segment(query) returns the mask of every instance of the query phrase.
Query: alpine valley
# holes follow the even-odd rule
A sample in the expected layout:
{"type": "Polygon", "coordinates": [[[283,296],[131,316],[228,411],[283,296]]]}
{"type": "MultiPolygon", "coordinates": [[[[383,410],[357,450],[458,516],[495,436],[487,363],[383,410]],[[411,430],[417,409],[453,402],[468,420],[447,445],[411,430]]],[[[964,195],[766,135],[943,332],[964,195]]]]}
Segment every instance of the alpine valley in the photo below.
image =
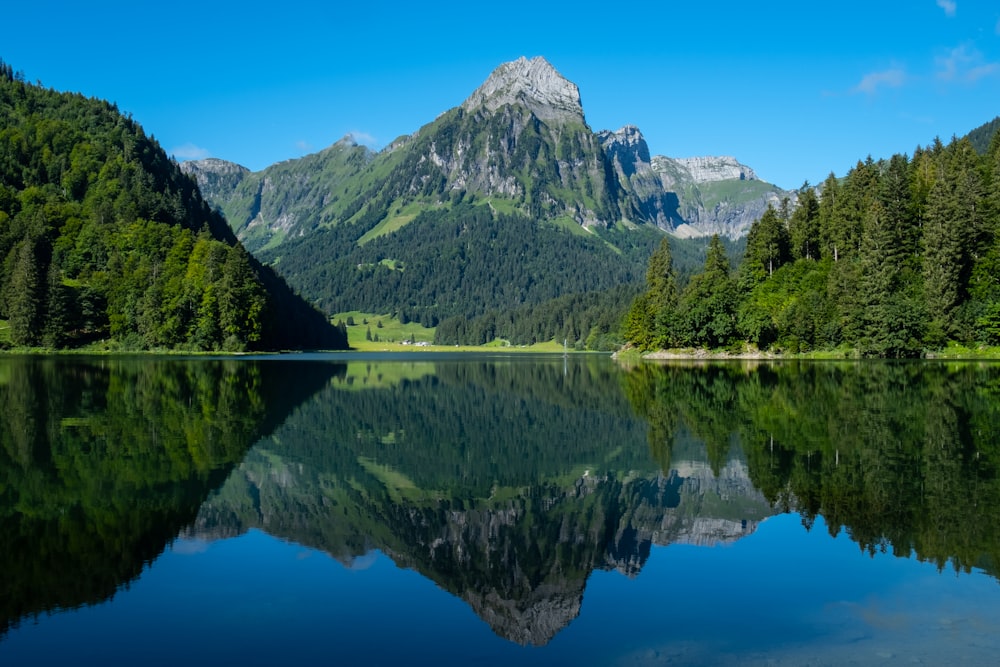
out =
{"type": "MultiPolygon", "coordinates": [[[[348,136],[320,152],[255,171],[215,158],[181,163],[181,169],[197,179],[202,195],[225,216],[240,241],[264,263],[272,265],[305,297],[329,314],[351,310],[392,314],[430,326],[448,318],[471,318],[490,313],[509,313],[561,298],[554,309],[567,313],[557,337],[582,341],[596,324],[582,313],[601,300],[625,306],[640,288],[648,258],[666,232],[673,236],[675,264],[682,275],[700,268],[709,235],[723,236],[732,257],[739,257],[743,237],[764,211],[798,195],[759,180],[752,169],[731,157],[672,158],[652,155],[638,127],[596,132],[587,124],[578,88],[542,58],[522,58],[499,66],[464,102],[376,153],[348,136]]],[[[551,327],[538,335],[552,338],[551,327]]]]}

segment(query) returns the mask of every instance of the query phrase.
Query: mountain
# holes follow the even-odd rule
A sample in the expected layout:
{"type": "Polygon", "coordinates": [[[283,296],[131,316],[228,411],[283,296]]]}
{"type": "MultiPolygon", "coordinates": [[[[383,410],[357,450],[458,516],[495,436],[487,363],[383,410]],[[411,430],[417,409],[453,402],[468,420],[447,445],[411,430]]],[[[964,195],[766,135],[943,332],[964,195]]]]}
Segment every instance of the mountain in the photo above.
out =
{"type": "Polygon", "coordinates": [[[222,212],[241,241],[251,250],[278,244],[289,235],[300,236],[314,229],[323,221],[337,219],[346,213],[343,207],[352,197],[346,187],[371,161],[375,154],[348,136],[322,151],[299,159],[282,162],[256,173],[234,163],[212,158],[181,163],[181,169],[196,179],[204,196],[222,212]]]}
{"type": "MultiPolygon", "coordinates": [[[[224,213],[238,237],[264,262],[275,266],[294,287],[326,312],[360,309],[381,312],[396,311],[429,324],[453,316],[468,317],[540,303],[560,296],[603,290],[640,281],[649,256],[665,230],[694,239],[719,231],[734,239],[780,191],[756,179],[752,170],[729,158],[677,160],[650,158],[640,133],[635,128],[623,133],[595,133],[587,124],[578,89],[542,58],[521,59],[501,65],[461,104],[376,154],[347,137],[318,153],[249,173],[233,164],[215,160],[182,163],[182,169],[199,180],[213,205],[224,213]],[[620,134],[639,147],[631,157],[615,138],[620,134]]],[[[703,258],[704,242],[695,241],[676,255],[692,261],[680,271],[691,271],[703,258]]]]}
{"type": "Polygon", "coordinates": [[[419,211],[444,205],[456,198],[474,196],[540,220],[558,220],[589,228],[607,228],[621,223],[652,225],[681,237],[700,237],[718,233],[736,240],[769,205],[791,194],[758,179],[752,170],[730,157],[652,158],[638,129],[630,125],[617,132],[593,132],[587,124],[578,89],[543,58],[523,58],[500,65],[465,101],[408,137],[402,137],[377,155],[345,138],[319,154],[283,162],[238,181],[225,177],[244,168],[214,159],[182,163],[182,169],[197,178],[209,200],[225,213],[238,236],[253,250],[308,233],[318,227],[346,222],[382,223],[376,235],[406,225],[419,211]]]}
{"type": "Polygon", "coordinates": [[[680,237],[693,238],[717,234],[735,239],[745,236],[753,222],[760,218],[769,206],[779,207],[784,197],[794,201],[796,194],[759,180],[753,169],[728,156],[716,157],[672,158],[661,156],[651,156],[645,140],[637,126],[626,126],[615,132],[605,131],[600,133],[602,144],[624,190],[631,194],[639,218],[680,237]]]}
{"type": "Polygon", "coordinates": [[[624,196],[605,160],[599,138],[586,124],[577,88],[541,58],[523,59],[501,65],[469,98],[410,136],[402,137],[377,155],[345,138],[320,153],[280,163],[231,183],[228,194],[219,188],[225,175],[243,168],[228,163],[201,161],[183,163],[181,167],[205,186],[213,204],[225,213],[233,229],[251,250],[275,246],[285,239],[300,237],[318,228],[346,222],[361,224],[372,238],[408,224],[420,212],[472,196],[502,212],[516,212],[542,220],[559,220],[581,226],[609,226],[628,217],[621,206],[624,196]]]}
{"type": "MultiPolygon", "coordinates": [[[[0,259],[0,320],[4,320],[2,347],[75,347],[99,341],[107,348],[232,350],[316,347],[346,348],[346,335],[330,325],[321,313],[292,292],[282,278],[247,253],[225,221],[204,200],[196,184],[136,122],[105,101],[50,90],[24,82],[24,77],[0,60],[0,259]]],[[[219,170],[216,192],[228,190],[243,177],[241,170],[219,170]]]]}

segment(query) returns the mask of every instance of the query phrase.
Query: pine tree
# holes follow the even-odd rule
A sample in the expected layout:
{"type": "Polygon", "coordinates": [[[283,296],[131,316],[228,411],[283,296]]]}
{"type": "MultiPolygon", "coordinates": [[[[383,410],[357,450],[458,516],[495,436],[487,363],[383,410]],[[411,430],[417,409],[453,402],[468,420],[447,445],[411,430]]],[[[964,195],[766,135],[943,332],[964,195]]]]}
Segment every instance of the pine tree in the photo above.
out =
{"type": "Polygon", "coordinates": [[[859,345],[863,353],[881,357],[907,357],[919,354],[921,333],[914,304],[910,303],[904,289],[913,282],[911,272],[906,267],[907,253],[902,228],[880,202],[873,201],[864,219],[860,263],[860,294],[864,319],[863,338],[859,345]]]}
{"type": "Polygon", "coordinates": [[[649,310],[653,331],[650,342],[653,346],[662,348],[674,345],[676,338],[676,314],[678,302],[678,293],[669,242],[665,236],[650,259],[646,275],[647,290],[646,295],[646,306],[649,310]]]}
{"type": "Polygon", "coordinates": [[[779,212],[769,205],[760,219],[753,224],[748,235],[743,268],[744,273],[751,282],[755,283],[772,276],[775,271],[791,259],[789,231],[779,212]]]}
{"type": "Polygon", "coordinates": [[[960,308],[967,297],[975,258],[986,253],[991,235],[984,203],[986,199],[979,158],[967,139],[951,142],[940,155],[938,176],[929,193],[923,231],[923,271],[926,305],[929,319],[928,343],[934,346],[942,345],[949,338],[969,338],[971,334],[965,330],[968,324],[961,316],[960,308]]]}
{"type": "Polygon", "coordinates": [[[719,236],[715,234],[711,240],[707,252],[703,271],[692,278],[680,299],[679,313],[686,343],[714,348],[732,344],[736,333],[736,286],[730,275],[730,264],[719,236]]]}
{"type": "Polygon", "coordinates": [[[935,183],[928,196],[928,204],[922,238],[923,252],[922,272],[924,281],[925,301],[929,318],[927,340],[930,345],[939,346],[955,333],[955,311],[959,303],[959,292],[963,261],[963,234],[959,226],[958,205],[953,191],[942,174],[935,183]]]}
{"type": "Polygon", "coordinates": [[[841,223],[838,214],[841,195],[841,185],[832,172],[824,182],[822,187],[818,213],[819,221],[820,248],[819,252],[820,256],[829,257],[835,261],[839,261],[839,256],[843,249],[839,246],[839,227],[841,223]]]}
{"type": "Polygon", "coordinates": [[[989,344],[1000,344],[1000,131],[994,135],[985,156],[985,177],[984,188],[988,194],[985,200],[984,225],[988,240],[988,246],[983,255],[976,260],[970,282],[970,294],[973,300],[972,307],[979,339],[989,344]]]}
{"type": "Polygon", "coordinates": [[[789,221],[789,235],[792,258],[818,260],[820,256],[820,241],[819,200],[814,189],[805,183],[799,192],[798,206],[792,214],[789,221]]]}
{"type": "Polygon", "coordinates": [[[63,284],[61,272],[55,262],[50,262],[47,273],[44,326],[42,341],[46,347],[61,348],[68,340],[71,317],[71,299],[67,287],[63,284]]]}
{"type": "Polygon", "coordinates": [[[15,251],[14,262],[7,288],[7,298],[8,320],[11,342],[20,346],[36,346],[41,343],[44,308],[44,293],[45,285],[42,279],[38,255],[38,242],[29,237],[21,241],[15,251]]]}

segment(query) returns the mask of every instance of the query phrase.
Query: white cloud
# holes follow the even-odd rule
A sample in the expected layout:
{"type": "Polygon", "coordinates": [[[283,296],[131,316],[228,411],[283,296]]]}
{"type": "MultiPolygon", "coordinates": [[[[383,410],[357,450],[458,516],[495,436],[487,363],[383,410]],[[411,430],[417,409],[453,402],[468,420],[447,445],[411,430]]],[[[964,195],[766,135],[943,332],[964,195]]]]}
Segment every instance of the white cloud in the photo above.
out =
{"type": "Polygon", "coordinates": [[[946,16],[951,17],[955,17],[957,8],[957,3],[953,0],[936,0],[937,6],[941,8],[945,12],[946,16]]]}
{"type": "Polygon", "coordinates": [[[368,133],[360,131],[351,131],[346,134],[357,143],[372,148],[376,147],[378,143],[377,139],[372,135],[368,133]]]}
{"type": "Polygon", "coordinates": [[[295,145],[298,150],[305,153],[311,152],[313,150],[313,146],[308,142],[304,140],[298,140],[295,145]]]}
{"type": "Polygon", "coordinates": [[[195,145],[191,143],[187,143],[171,149],[170,154],[174,156],[178,161],[203,159],[210,156],[210,151],[204,148],[195,145]]]}
{"type": "Polygon", "coordinates": [[[1000,63],[985,61],[982,54],[977,50],[961,44],[946,54],[935,58],[937,79],[947,82],[956,82],[973,83],[984,77],[1000,72],[1000,63]]]}
{"type": "Polygon", "coordinates": [[[857,93],[874,94],[882,87],[897,88],[905,84],[908,78],[904,69],[898,67],[894,67],[883,71],[870,73],[864,76],[861,81],[851,92],[857,93]]]}

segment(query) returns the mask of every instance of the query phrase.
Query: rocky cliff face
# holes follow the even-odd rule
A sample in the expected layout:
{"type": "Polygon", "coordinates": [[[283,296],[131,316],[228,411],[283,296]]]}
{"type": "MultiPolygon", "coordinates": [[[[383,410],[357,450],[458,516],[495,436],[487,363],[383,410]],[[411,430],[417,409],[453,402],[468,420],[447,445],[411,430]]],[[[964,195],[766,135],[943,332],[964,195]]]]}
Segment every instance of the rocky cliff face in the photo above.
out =
{"type": "Polygon", "coordinates": [[[638,128],[634,126],[625,126],[616,132],[604,131],[599,134],[601,143],[624,190],[629,193],[634,215],[640,220],[651,223],[666,231],[672,232],[684,222],[679,211],[680,201],[674,179],[667,178],[653,167],[655,158],[651,158],[647,143],[638,128]]]}
{"type": "Polygon", "coordinates": [[[530,60],[522,57],[515,61],[500,65],[487,79],[460,107],[467,112],[473,113],[482,108],[494,113],[506,106],[524,106],[537,118],[546,123],[584,122],[584,115],[578,87],[563,77],[541,56],[530,60]]]}
{"type": "Polygon", "coordinates": [[[648,147],[638,128],[627,126],[615,132],[604,131],[600,134],[602,146],[610,158],[619,181],[630,195],[633,208],[640,220],[651,223],[666,231],[682,237],[696,237],[717,234],[735,239],[745,235],[754,221],[760,217],[769,205],[779,205],[784,196],[794,199],[794,194],[760,181],[752,169],[729,156],[715,157],[671,158],[663,156],[650,156],[648,147]]]}
{"type": "MultiPolygon", "coordinates": [[[[698,184],[728,180],[757,180],[757,176],[751,168],[738,162],[734,157],[726,156],[719,157],[705,157],[677,158],[673,161],[690,174],[690,179],[698,184]]],[[[669,160],[670,158],[663,157],[659,160],[669,160]]]]}
{"type": "Polygon", "coordinates": [[[208,201],[218,203],[226,201],[244,178],[251,173],[247,168],[232,162],[215,158],[203,159],[183,162],[179,165],[182,172],[195,178],[202,194],[208,201]]]}

